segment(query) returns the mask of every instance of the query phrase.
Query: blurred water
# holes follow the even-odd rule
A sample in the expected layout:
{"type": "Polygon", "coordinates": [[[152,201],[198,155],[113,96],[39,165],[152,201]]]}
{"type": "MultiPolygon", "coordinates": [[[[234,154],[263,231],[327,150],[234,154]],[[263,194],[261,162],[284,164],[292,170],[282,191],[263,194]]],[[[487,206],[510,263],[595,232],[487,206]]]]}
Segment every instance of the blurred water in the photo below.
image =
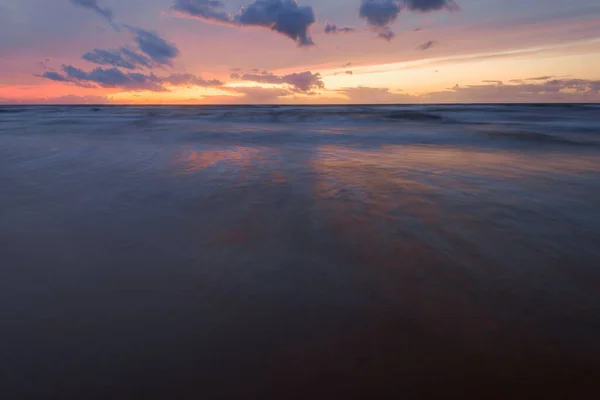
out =
{"type": "Polygon", "coordinates": [[[383,393],[395,397],[459,395],[477,398],[518,398],[533,393],[565,398],[597,388],[600,368],[600,114],[599,106],[484,106],[278,107],[0,107],[0,387],[8,398],[329,398],[373,397],[383,393]]]}

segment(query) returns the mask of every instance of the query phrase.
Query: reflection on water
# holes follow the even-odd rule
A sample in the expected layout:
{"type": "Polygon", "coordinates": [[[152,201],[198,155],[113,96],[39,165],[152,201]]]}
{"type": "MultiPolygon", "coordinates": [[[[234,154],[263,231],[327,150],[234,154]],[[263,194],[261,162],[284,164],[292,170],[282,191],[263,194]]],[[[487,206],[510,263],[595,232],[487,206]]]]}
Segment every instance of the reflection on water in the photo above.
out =
{"type": "Polygon", "coordinates": [[[234,146],[224,150],[217,150],[197,151],[191,150],[182,152],[175,155],[176,162],[186,165],[185,173],[190,173],[202,170],[219,164],[220,163],[227,164],[231,167],[239,167],[243,169],[250,168],[259,161],[262,152],[261,149],[239,146],[234,146]]]}
{"type": "Polygon", "coordinates": [[[517,398],[508,389],[518,387],[523,393],[569,394],[596,387],[600,373],[600,158],[596,149],[477,148],[370,142],[366,133],[359,140],[330,142],[345,129],[314,128],[333,133],[323,139],[290,138],[294,124],[234,144],[232,138],[10,134],[0,148],[0,387],[7,388],[8,398],[517,398]]]}

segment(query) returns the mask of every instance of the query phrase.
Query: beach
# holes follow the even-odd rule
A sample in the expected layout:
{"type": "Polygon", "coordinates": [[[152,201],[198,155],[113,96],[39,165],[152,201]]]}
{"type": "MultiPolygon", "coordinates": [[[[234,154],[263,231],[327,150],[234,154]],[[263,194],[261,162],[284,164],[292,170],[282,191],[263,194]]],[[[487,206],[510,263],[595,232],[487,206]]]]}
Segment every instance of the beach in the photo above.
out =
{"type": "Polygon", "coordinates": [[[5,398],[280,398],[416,398],[458,395],[470,398],[579,398],[600,385],[600,105],[515,105],[167,107],[163,106],[0,106],[0,385],[5,398]]]}

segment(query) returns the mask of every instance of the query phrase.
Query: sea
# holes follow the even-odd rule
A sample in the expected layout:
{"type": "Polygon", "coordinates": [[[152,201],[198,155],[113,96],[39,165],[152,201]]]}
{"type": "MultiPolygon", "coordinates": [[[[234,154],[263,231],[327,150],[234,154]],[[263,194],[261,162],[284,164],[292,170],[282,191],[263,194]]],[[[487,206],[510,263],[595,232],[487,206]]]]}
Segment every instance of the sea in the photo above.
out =
{"type": "Polygon", "coordinates": [[[0,396],[4,399],[419,399],[424,398],[579,399],[600,391],[600,105],[588,104],[487,105],[270,106],[0,106],[0,396]]]}

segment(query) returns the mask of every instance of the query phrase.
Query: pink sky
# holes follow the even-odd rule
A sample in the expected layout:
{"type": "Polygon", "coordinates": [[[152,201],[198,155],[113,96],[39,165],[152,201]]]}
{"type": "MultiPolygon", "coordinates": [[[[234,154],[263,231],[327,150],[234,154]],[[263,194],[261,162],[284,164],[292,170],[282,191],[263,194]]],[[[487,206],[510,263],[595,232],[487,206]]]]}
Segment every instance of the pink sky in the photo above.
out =
{"type": "Polygon", "coordinates": [[[154,0],[125,2],[116,0],[0,0],[0,103],[151,103],[155,104],[276,103],[289,104],[360,103],[515,102],[557,101],[596,102],[600,100],[600,4],[595,0],[558,1],[476,0],[313,0],[224,0],[221,5],[205,0],[154,0]],[[352,28],[351,32],[325,33],[326,23],[352,28]],[[391,32],[395,35],[390,41],[377,37],[391,32]]]}

